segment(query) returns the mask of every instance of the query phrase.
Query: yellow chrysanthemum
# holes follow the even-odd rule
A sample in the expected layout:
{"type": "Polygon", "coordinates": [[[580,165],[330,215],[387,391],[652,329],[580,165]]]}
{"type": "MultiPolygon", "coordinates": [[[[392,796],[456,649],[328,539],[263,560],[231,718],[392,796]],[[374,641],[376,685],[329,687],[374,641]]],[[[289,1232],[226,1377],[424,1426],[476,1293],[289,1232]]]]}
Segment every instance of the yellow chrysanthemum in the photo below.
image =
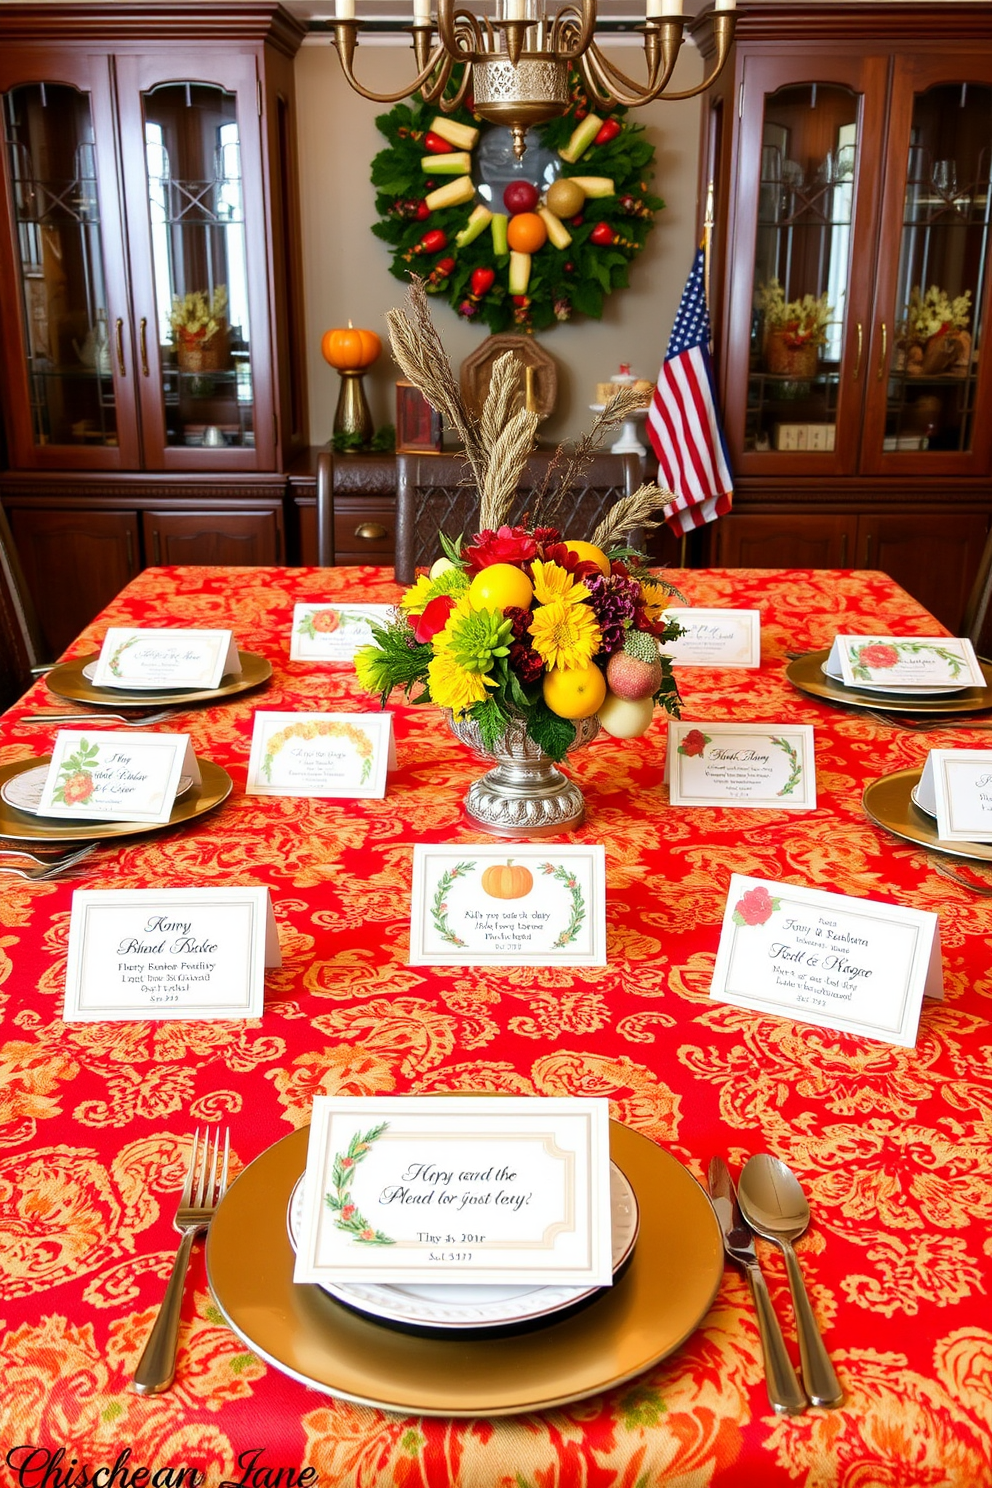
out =
{"type": "Polygon", "coordinates": [[[642,599],[645,607],[647,617],[651,622],[661,619],[664,612],[672,602],[672,597],[660,584],[650,581],[642,581],[640,586],[642,599]]]}
{"type": "Polygon", "coordinates": [[[457,713],[463,712],[487,696],[487,688],[495,685],[495,681],[490,680],[478,673],[467,672],[455,661],[450,651],[445,649],[436,654],[428,666],[427,679],[432,701],[438,706],[450,708],[457,713]]]}
{"type": "Polygon", "coordinates": [[[560,598],[543,605],[534,612],[529,628],[533,647],[547,667],[566,670],[587,664],[600,648],[602,636],[593,612],[587,605],[571,604],[560,598]]]}
{"type": "Polygon", "coordinates": [[[575,604],[590,598],[589,591],[582,582],[575,580],[570,572],[556,563],[539,560],[535,560],[532,565],[532,577],[534,588],[534,598],[541,604],[546,604],[556,599],[562,599],[568,604],[575,604]]]}
{"type": "Polygon", "coordinates": [[[414,614],[421,614],[432,597],[432,582],[427,574],[419,575],[413,586],[405,591],[400,600],[400,604],[404,611],[414,614]]]}

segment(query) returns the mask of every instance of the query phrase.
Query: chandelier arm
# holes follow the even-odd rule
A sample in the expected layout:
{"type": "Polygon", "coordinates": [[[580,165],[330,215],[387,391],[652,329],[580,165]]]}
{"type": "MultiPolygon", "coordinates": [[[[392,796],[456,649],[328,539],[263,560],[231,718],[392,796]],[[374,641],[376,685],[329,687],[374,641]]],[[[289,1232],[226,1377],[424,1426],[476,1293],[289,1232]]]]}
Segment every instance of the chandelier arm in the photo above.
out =
{"type": "Polygon", "coordinates": [[[584,55],[594,38],[597,13],[596,0],[581,0],[581,6],[571,3],[562,7],[556,15],[551,28],[551,48],[560,60],[576,60],[584,55]],[[571,33],[577,33],[576,39],[570,45],[568,38],[571,33]]]}
{"type": "Polygon", "coordinates": [[[648,74],[646,83],[642,84],[631,78],[599,50],[594,42],[590,50],[595,54],[604,85],[615,93],[618,100],[628,106],[636,106],[656,99],[668,85],[674,71],[683,40],[683,25],[681,19],[664,17],[650,22],[643,28],[645,56],[648,74]],[[623,90],[627,96],[622,96],[618,89],[623,90]]]}
{"type": "Polygon", "coordinates": [[[655,69],[649,84],[643,86],[630,78],[604,56],[595,43],[592,43],[582,60],[586,67],[591,67],[598,83],[602,89],[612,95],[614,101],[626,107],[638,107],[658,97],[671,73],[675,60],[670,58],[660,77],[655,69]]]}
{"type": "MultiPolygon", "coordinates": [[[[441,112],[446,114],[451,113],[461,106],[468,92],[472,78],[471,67],[465,66],[460,84],[455,95],[446,98],[442,95],[439,102],[441,112]]],[[[450,74],[450,67],[445,79],[445,84],[450,74]]]]}
{"type": "Polygon", "coordinates": [[[453,62],[450,56],[445,55],[436,65],[437,69],[432,81],[425,83],[420,89],[420,96],[424,102],[431,105],[438,104],[444,113],[443,96],[452,72],[453,62]]]}
{"type": "Polygon", "coordinates": [[[352,62],[357,44],[357,29],[362,23],[357,20],[338,20],[334,22],[335,36],[331,44],[336,47],[343,72],[347,82],[360,96],[377,103],[395,103],[405,99],[426,85],[437,67],[445,60],[444,46],[437,46],[418,75],[404,88],[394,93],[380,94],[367,89],[359,83],[354,73],[352,62]]]}
{"type": "Polygon", "coordinates": [[[437,11],[437,28],[440,44],[444,51],[457,60],[473,63],[484,59],[486,54],[482,47],[482,39],[477,20],[468,11],[460,10],[456,12],[454,0],[438,0],[437,11]],[[466,45],[466,32],[470,32],[476,44],[474,48],[466,45]],[[471,25],[462,25],[467,19],[471,25]]]}
{"type": "Polygon", "coordinates": [[[591,103],[604,111],[608,111],[616,105],[618,101],[608,89],[604,79],[602,83],[593,68],[593,58],[588,51],[577,60],[577,65],[583,78],[591,103]]]}
{"type": "Polygon", "coordinates": [[[713,67],[709,75],[695,87],[675,93],[664,93],[665,101],[684,101],[694,97],[710,88],[722,71],[729,55],[735,32],[736,22],[736,15],[734,11],[721,10],[713,13],[712,22],[715,45],[715,55],[713,67]]]}

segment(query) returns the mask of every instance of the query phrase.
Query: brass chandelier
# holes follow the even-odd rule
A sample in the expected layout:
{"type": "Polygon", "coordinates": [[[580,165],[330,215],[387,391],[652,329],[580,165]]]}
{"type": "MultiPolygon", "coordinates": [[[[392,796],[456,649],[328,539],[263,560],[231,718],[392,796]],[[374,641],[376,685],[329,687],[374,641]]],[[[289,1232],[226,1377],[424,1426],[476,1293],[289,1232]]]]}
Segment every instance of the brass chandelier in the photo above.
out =
{"type": "Polygon", "coordinates": [[[391,94],[376,94],[357,81],[353,67],[358,32],[364,23],[354,15],[355,0],[337,0],[333,39],[348,84],[363,97],[378,103],[395,103],[419,91],[424,101],[450,114],[471,94],[473,111],[483,119],[511,128],[515,156],[523,156],[527,129],[565,113],[569,105],[569,69],[579,67],[593,105],[607,111],[618,104],[634,108],[663,96],[676,100],[689,98],[707,89],[719,74],[727,58],[734,35],[734,0],[718,0],[712,15],[715,54],[711,72],[698,86],[681,92],[666,92],[681,48],[685,25],[678,0],[646,0],[645,23],[636,29],[643,35],[646,81],[636,82],[605,56],[596,41],[597,0],[564,4],[552,18],[547,15],[544,0],[496,0],[496,17],[479,16],[450,0],[437,0],[436,23],[431,19],[430,0],[413,0],[412,36],[417,74],[406,88],[391,94]],[[453,68],[465,66],[456,93],[445,96],[453,68]]]}

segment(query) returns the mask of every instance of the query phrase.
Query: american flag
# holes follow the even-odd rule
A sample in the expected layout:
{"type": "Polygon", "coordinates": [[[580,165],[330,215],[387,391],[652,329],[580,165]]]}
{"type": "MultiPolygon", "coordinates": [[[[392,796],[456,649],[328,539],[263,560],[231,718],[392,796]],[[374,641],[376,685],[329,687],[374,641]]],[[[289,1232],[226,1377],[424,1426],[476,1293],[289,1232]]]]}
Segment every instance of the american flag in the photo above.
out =
{"type": "Polygon", "coordinates": [[[673,491],[675,499],[665,507],[665,521],[676,534],[685,534],[730,511],[732,500],[732,481],[724,438],[718,420],[710,353],[711,331],[705,296],[703,248],[699,249],[685,286],[647,419],[648,434],[658,459],[660,482],[673,491]]]}

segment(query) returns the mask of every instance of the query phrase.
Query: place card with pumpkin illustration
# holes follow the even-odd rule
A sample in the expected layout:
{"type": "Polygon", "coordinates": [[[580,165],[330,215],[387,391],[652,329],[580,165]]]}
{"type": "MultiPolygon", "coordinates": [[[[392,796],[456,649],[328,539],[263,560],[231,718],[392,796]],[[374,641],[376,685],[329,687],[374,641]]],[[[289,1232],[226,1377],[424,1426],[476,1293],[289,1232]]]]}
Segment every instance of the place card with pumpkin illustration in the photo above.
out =
{"type": "Polygon", "coordinates": [[[243,669],[232,631],[216,629],[162,629],[111,627],[106,634],[91,679],[94,687],[128,690],[211,690],[219,687],[224,676],[238,676],[243,669]]]}
{"type": "Polygon", "coordinates": [[[823,668],[827,676],[857,689],[905,693],[985,687],[985,677],[969,639],[940,636],[873,636],[838,634],[823,668]]]}
{"type": "Polygon", "coordinates": [[[327,798],[381,798],[385,795],[387,771],[396,765],[391,713],[311,713],[259,710],[255,712],[246,788],[246,794],[327,798]]]}
{"type": "Polygon", "coordinates": [[[915,1047],[923,997],[943,998],[943,974],[938,915],[913,908],[735,874],[731,875],[710,994],[714,1000],[900,1046],[915,1047]]]}
{"type": "Polygon", "coordinates": [[[669,721],[665,774],[672,806],[721,806],[812,811],[816,806],[816,787],[813,728],[809,725],[758,723],[669,721]]]}
{"type": "Polygon", "coordinates": [[[386,626],[392,621],[394,613],[391,606],[379,604],[346,604],[298,603],[294,605],[290,651],[290,659],[298,661],[311,660],[351,662],[358,650],[373,640],[372,626],[386,626]]]}
{"type": "Polygon", "coordinates": [[[83,730],[58,730],[37,809],[38,816],[107,821],[168,822],[181,781],[186,789],[202,779],[189,736],[183,734],[122,732],[99,729],[94,733],[83,730]]]}
{"type": "Polygon", "coordinates": [[[539,846],[534,844],[492,845],[467,844],[459,845],[414,845],[410,965],[606,965],[605,890],[605,854],[602,845],[539,846]]]}
{"type": "Polygon", "coordinates": [[[502,1285],[521,1282],[582,1288],[613,1285],[608,1101],[593,1097],[479,1096],[317,1096],[313,1102],[294,1277],[296,1283],[358,1282],[502,1285]]]}

